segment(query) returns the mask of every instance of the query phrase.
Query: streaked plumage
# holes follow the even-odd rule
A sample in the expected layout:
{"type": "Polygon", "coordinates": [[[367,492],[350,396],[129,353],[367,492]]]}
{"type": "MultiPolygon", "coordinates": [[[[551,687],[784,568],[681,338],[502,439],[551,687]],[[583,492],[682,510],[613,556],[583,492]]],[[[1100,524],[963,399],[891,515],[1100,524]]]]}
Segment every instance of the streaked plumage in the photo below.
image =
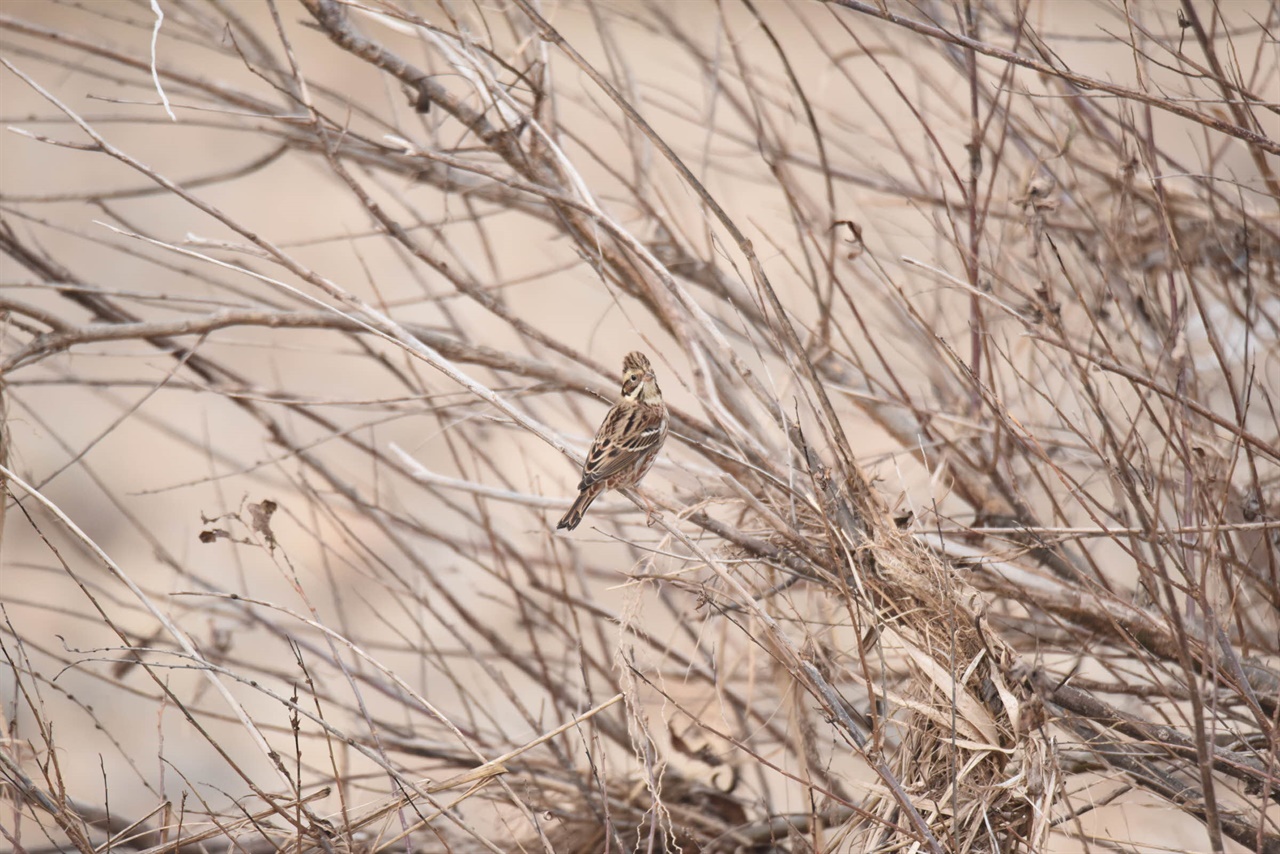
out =
{"type": "Polygon", "coordinates": [[[643,353],[631,352],[623,360],[622,398],[605,416],[587,456],[577,499],[556,527],[572,529],[578,525],[590,504],[605,490],[630,488],[638,484],[652,466],[668,433],[668,414],[649,361],[643,353]]]}

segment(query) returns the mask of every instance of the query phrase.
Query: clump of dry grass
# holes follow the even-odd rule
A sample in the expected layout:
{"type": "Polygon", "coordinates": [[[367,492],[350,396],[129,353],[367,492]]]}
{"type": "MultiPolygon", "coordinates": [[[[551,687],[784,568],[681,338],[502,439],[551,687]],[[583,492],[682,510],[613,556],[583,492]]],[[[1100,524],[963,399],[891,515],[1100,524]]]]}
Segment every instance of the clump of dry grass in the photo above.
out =
{"type": "Polygon", "coordinates": [[[857,0],[804,4],[439,5],[317,0],[261,5],[161,2],[2,9],[9,163],[0,200],[4,518],[4,838],[17,850],[880,851],[1279,850],[1276,725],[1280,724],[1280,418],[1280,219],[1277,215],[1274,4],[1093,4],[1089,26],[1050,3],[885,6],[857,0]],[[604,499],[572,537],[551,533],[627,349],[648,350],[673,409],[672,440],[642,489],[664,513],[647,529],[635,494],[604,499]]]}

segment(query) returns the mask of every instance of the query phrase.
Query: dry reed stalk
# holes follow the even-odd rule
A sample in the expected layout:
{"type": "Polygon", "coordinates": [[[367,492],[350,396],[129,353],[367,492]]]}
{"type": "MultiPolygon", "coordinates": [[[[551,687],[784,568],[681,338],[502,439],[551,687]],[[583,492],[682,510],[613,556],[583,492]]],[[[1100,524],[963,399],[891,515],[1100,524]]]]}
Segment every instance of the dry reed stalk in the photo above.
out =
{"type": "Polygon", "coordinates": [[[906,851],[1279,850],[1280,600],[1280,260],[1275,3],[1091,4],[1078,20],[1050,2],[573,5],[159,0],[78,5],[12,3],[0,11],[8,136],[0,200],[0,481],[6,489],[1,587],[3,838],[18,851],[906,851]],[[551,533],[627,350],[647,350],[672,407],[672,438],[642,490],[665,514],[648,530],[635,493],[605,497],[572,537],[551,533]]]}

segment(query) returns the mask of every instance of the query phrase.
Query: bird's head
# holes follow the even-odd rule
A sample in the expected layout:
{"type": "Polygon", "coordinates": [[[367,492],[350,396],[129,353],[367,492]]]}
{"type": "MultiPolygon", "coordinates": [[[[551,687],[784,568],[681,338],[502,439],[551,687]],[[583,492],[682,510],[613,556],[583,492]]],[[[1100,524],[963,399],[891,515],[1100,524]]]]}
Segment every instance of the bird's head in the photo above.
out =
{"type": "Polygon", "coordinates": [[[622,396],[644,403],[661,403],[661,394],[656,382],[656,378],[648,358],[640,352],[631,352],[623,359],[622,396]]]}

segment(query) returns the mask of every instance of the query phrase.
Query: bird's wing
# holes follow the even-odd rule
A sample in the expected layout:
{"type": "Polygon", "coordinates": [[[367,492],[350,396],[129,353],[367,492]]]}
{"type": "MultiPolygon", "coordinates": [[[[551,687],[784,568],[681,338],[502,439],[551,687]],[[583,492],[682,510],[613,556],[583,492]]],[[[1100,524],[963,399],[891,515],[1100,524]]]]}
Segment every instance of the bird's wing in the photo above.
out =
{"type": "Polygon", "coordinates": [[[606,416],[588,453],[579,490],[591,485],[626,470],[648,451],[662,441],[662,412],[656,408],[621,404],[614,407],[606,416]]]}

